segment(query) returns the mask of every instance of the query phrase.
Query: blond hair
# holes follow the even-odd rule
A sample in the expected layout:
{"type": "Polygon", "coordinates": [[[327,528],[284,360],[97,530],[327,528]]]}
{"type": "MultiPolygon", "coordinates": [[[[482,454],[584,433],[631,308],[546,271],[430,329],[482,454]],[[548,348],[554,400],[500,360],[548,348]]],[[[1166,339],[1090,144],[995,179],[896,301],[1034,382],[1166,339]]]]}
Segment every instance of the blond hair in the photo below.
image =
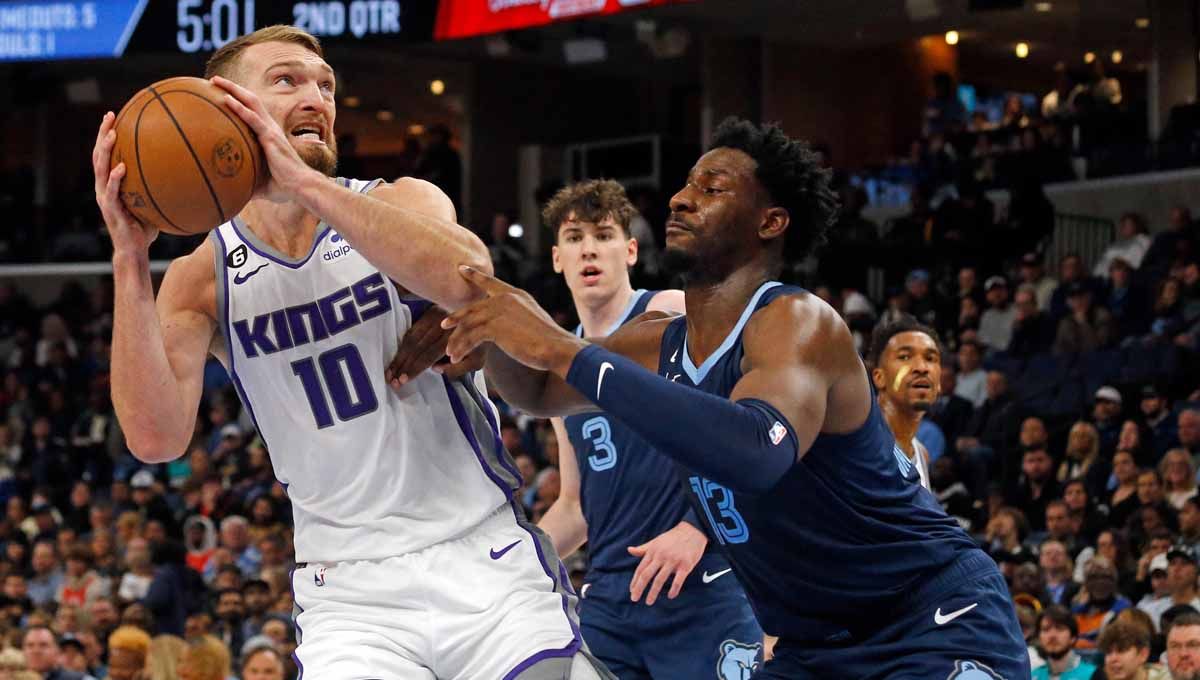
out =
{"type": "Polygon", "coordinates": [[[224,643],[210,635],[203,635],[191,640],[179,665],[186,667],[191,673],[190,677],[200,680],[224,680],[231,672],[231,655],[224,643]]]}
{"type": "Polygon", "coordinates": [[[147,633],[139,628],[131,626],[120,626],[108,637],[108,646],[110,650],[117,649],[122,649],[146,656],[149,652],[151,644],[151,638],[147,633]]]}
{"type": "Polygon", "coordinates": [[[147,676],[151,680],[178,680],[178,674],[177,670],[180,660],[187,649],[187,643],[181,638],[176,636],[163,634],[154,637],[151,641],[146,661],[147,676]]]}
{"type": "Polygon", "coordinates": [[[24,653],[20,650],[12,647],[8,647],[0,651],[0,671],[12,671],[27,670],[28,668],[24,653]]]}
{"type": "Polygon", "coordinates": [[[233,79],[241,53],[250,46],[268,42],[282,42],[296,44],[314,53],[319,57],[325,58],[319,40],[308,32],[290,25],[278,24],[260,29],[246,35],[239,37],[216,50],[206,63],[205,78],[210,78],[215,75],[233,79]]]}

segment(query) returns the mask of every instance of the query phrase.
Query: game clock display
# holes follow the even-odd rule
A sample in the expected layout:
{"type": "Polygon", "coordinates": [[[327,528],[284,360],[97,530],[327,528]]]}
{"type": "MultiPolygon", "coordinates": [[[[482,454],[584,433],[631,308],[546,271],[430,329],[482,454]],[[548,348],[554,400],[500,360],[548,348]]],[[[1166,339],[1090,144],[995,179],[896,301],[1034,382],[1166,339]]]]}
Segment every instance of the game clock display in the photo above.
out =
{"type": "Polygon", "coordinates": [[[66,59],[111,58],[147,53],[173,53],[200,54],[210,52],[253,30],[275,24],[292,24],[331,44],[419,42],[431,40],[437,4],[426,0],[319,0],[304,2],[279,2],[268,0],[111,0],[80,2],[59,2],[48,0],[0,2],[0,61],[45,61],[66,59]]]}

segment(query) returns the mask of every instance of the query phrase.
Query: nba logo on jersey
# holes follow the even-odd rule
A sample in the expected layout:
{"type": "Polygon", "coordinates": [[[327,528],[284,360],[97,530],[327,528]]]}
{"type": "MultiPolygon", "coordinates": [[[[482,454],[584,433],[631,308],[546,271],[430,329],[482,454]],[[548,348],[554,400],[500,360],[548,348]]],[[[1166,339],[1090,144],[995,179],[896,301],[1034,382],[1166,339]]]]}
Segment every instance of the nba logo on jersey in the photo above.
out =
{"type": "Polygon", "coordinates": [[[997,674],[990,668],[984,664],[972,661],[964,661],[960,660],[955,662],[955,667],[946,680],[1004,680],[1001,676],[997,674]]]}
{"type": "Polygon", "coordinates": [[[315,571],[314,576],[314,582],[316,586],[321,587],[325,585],[325,581],[326,567],[322,566],[315,571]]]}
{"type": "Polygon", "coordinates": [[[776,421],[771,429],[769,433],[770,439],[773,445],[779,445],[787,435],[786,428],[778,421],[776,421]]]}

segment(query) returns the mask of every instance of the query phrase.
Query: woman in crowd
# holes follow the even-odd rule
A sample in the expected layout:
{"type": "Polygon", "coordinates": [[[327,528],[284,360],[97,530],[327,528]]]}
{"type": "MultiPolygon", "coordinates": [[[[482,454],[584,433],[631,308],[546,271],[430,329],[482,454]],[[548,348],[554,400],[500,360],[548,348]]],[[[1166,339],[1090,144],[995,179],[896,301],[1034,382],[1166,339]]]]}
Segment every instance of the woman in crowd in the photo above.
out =
{"type": "Polygon", "coordinates": [[[1159,464],[1159,470],[1164,482],[1164,489],[1168,503],[1177,511],[1181,510],[1186,500],[1197,495],[1196,471],[1191,457],[1186,449],[1177,448],[1168,451],[1159,464]]]}

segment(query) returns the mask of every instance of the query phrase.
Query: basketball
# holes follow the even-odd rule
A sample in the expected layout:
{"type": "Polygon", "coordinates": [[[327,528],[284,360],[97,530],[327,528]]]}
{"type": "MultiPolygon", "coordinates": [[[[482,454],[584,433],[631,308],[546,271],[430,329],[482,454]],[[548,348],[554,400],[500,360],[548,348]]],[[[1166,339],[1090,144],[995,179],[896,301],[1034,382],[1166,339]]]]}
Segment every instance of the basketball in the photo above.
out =
{"type": "Polygon", "coordinates": [[[224,103],[225,92],[203,78],[175,77],[154,83],[135,94],[118,113],[115,127],[117,136],[111,166],[126,162],[126,172],[121,189],[122,201],[135,218],[166,233],[185,235],[206,233],[232,218],[244,207],[266,174],[261,148],[252,130],[224,103]]]}

